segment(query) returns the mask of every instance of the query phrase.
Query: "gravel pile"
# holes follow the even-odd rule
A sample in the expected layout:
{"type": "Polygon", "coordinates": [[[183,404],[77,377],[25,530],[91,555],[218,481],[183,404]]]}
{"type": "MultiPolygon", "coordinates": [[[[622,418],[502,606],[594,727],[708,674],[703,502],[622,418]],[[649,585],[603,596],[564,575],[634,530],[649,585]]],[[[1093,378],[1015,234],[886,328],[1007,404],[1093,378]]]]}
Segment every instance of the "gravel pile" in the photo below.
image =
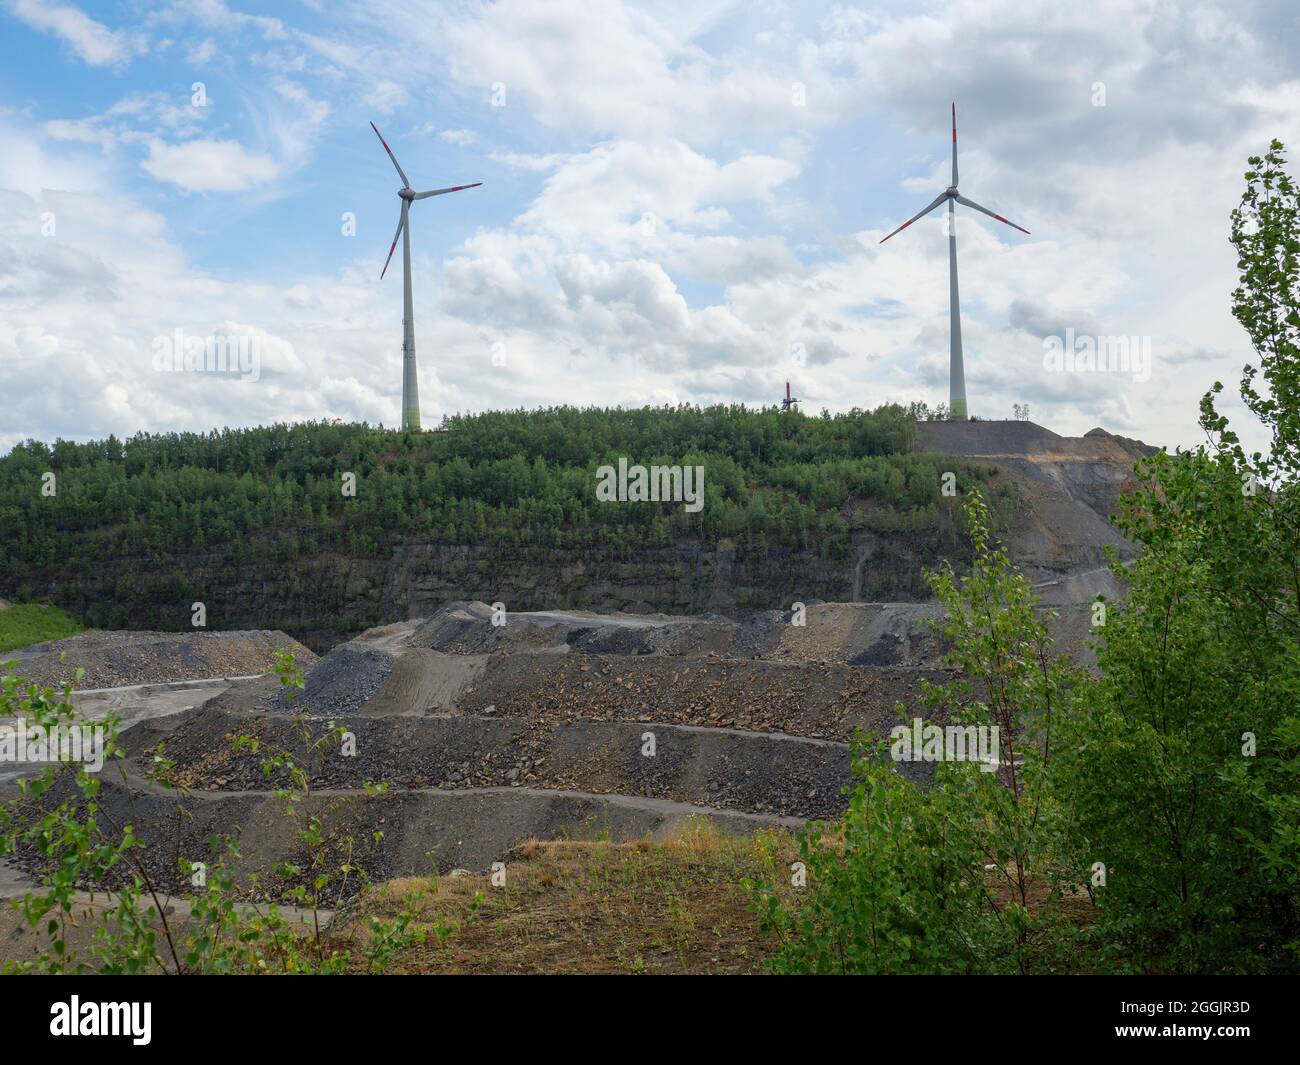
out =
{"type": "Polygon", "coordinates": [[[263,673],[271,667],[275,651],[293,651],[297,664],[306,671],[317,662],[316,654],[279,630],[241,630],[237,631],[180,633],[95,631],[24,648],[17,672],[23,677],[43,685],[58,687],[67,681],[79,690],[263,673]],[[86,671],[81,680],[75,679],[78,667],[86,671]]]}
{"type": "MultiPolygon", "coordinates": [[[[714,808],[809,818],[835,817],[844,808],[842,790],[850,781],[849,746],[780,736],[654,725],[655,755],[644,754],[645,725],[619,722],[561,722],[519,718],[447,717],[386,719],[332,718],[353,736],[348,756],[330,741],[307,748],[299,724],[282,719],[254,718],[203,708],[165,737],[167,755],[177,763],[177,783],[193,790],[254,791],[277,785],[263,776],[262,759],[272,751],[292,751],[296,763],[310,770],[313,789],[360,789],[367,783],[387,782],[393,789],[525,787],[647,797],[714,808]],[[259,753],[237,752],[229,737],[240,734],[257,736],[259,753]]],[[[309,722],[316,738],[326,735],[323,721],[309,722]]],[[[142,746],[140,768],[149,765],[149,746],[142,746]]]]}
{"type": "MultiPolygon", "coordinates": [[[[393,669],[395,658],[384,651],[351,642],[336,647],[321,659],[307,676],[305,689],[293,700],[293,708],[326,715],[358,713],[363,705],[376,695],[393,669]]],[[[280,709],[291,708],[283,692],[278,702],[280,709]]]]}
{"type": "Polygon", "coordinates": [[[412,646],[457,654],[476,654],[536,650],[567,650],[564,627],[551,622],[540,622],[528,613],[506,614],[504,625],[493,624],[494,611],[488,604],[476,601],[454,601],[445,604],[415,629],[410,640],[412,646]]]}
{"type": "Polygon", "coordinates": [[[793,615],[789,612],[773,610],[751,614],[741,622],[731,642],[730,656],[741,658],[764,658],[772,654],[780,645],[782,626],[788,623],[793,615]]]}
{"type": "Polygon", "coordinates": [[[445,605],[418,626],[411,638],[411,645],[452,654],[477,654],[533,652],[612,654],[653,654],[679,656],[728,653],[742,626],[725,616],[709,614],[689,617],[664,615],[600,614],[583,611],[510,612],[495,616],[491,607],[483,602],[454,601],[445,605]]]}
{"type": "Polygon", "coordinates": [[[739,621],[715,614],[688,616],[608,614],[552,611],[505,613],[504,624],[493,624],[493,611],[486,603],[461,601],[449,603],[414,628],[409,645],[448,654],[467,655],[534,653],[721,658],[939,667],[943,665],[943,646],[930,635],[925,622],[944,616],[938,604],[830,603],[810,599],[798,617],[791,611],[767,611],[751,614],[739,621]]]}
{"type": "Polygon", "coordinates": [[[894,706],[902,701],[909,715],[929,716],[920,700],[922,679],[941,685],[953,678],[947,670],[858,667],[835,663],[781,663],[740,659],[685,659],[656,656],[515,655],[493,656],[480,679],[462,693],[457,711],[466,714],[493,714],[554,720],[637,721],[768,732],[847,742],[856,729],[878,733],[899,722],[894,706]]]}
{"type": "MultiPolygon", "coordinates": [[[[187,874],[182,872],[177,856],[214,865],[224,859],[223,837],[239,839],[236,880],[246,898],[283,901],[281,873],[286,858],[309,870],[312,859],[299,835],[303,820],[318,817],[322,834],[330,840],[352,839],[349,861],[377,882],[398,876],[423,876],[463,868],[485,872],[494,861],[510,861],[513,848],[530,839],[627,840],[656,834],[688,817],[702,814],[723,831],[731,833],[795,824],[774,816],[685,806],[666,800],[517,788],[451,791],[391,791],[380,796],[319,791],[287,813],[287,804],[270,793],[192,792],[183,800],[186,816],[178,816],[178,798],[107,773],[95,801],[114,823],[130,823],[147,845],[134,853],[159,890],[180,896],[194,893],[187,874]]],[[[66,774],[44,798],[50,804],[67,801],[79,806],[83,800],[66,774]]],[[[48,872],[38,855],[24,847],[14,856],[21,869],[48,872]]]]}

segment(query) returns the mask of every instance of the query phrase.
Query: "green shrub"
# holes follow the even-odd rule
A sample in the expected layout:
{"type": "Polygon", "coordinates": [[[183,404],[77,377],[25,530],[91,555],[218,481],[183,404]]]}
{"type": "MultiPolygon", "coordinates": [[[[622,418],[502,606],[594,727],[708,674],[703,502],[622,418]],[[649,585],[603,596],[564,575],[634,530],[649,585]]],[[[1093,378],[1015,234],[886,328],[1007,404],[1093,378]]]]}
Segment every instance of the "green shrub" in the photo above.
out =
{"type": "MultiPolygon", "coordinates": [[[[10,902],[32,929],[44,932],[44,945],[33,962],[3,962],[2,972],[137,974],[142,973],[342,973],[363,964],[370,973],[382,971],[400,951],[423,942],[423,931],[413,930],[411,910],[403,908],[388,921],[367,915],[359,938],[334,931],[347,923],[338,912],[330,922],[321,912],[326,904],[345,908],[348,901],[358,906],[370,883],[355,857],[352,839],[327,838],[317,817],[303,812],[310,776],[293,753],[261,750],[254,736],[233,735],[233,749],[261,753],[263,773],[281,784],[277,791],[301,856],[275,870],[283,886],[278,903],[241,898],[234,869],[239,857],[237,839],[210,840],[222,857],[196,879],[197,867],[178,856],[179,870],[197,890],[161,901],[162,892],[141,858],[146,843],[129,823],[117,823],[100,802],[101,776],[82,762],[56,762],[19,781],[20,798],[0,805],[0,858],[19,856],[37,869],[38,886],[10,902]],[[70,948],[70,927],[89,922],[94,932],[88,954],[79,956],[70,948]],[[279,906],[288,903],[309,913],[311,924],[297,924],[279,906]],[[78,892],[86,889],[108,903],[89,912],[78,892]]],[[[24,682],[9,669],[0,678],[0,717],[22,717],[30,729],[82,727],[66,686],[61,693],[24,682]]],[[[188,817],[185,792],[171,779],[173,766],[160,748],[154,755],[151,780],[175,795],[177,820],[188,817]]],[[[125,752],[118,741],[120,718],[112,715],[94,724],[101,730],[105,773],[119,768],[125,752]]],[[[338,738],[332,725],[319,735],[305,715],[294,717],[307,758],[338,738]]],[[[304,680],[290,653],[279,652],[274,667],[291,701],[304,680]]],[[[386,786],[366,783],[367,795],[380,795],[386,786]]]]}
{"type": "Polygon", "coordinates": [[[1053,721],[1077,697],[1072,689],[1082,681],[1065,659],[1056,657],[1025,578],[1014,570],[1005,551],[988,543],[988,508],[979,493],[967,498],[965,510],[976,554],[970,574],[959,578],[947,564],[930,576],[931,586],[949,612],[940,634],[952,641],[951,663],[961,674],[949,685],[924,685],[934,722],[996,730],[999,740],[995,772],[973,760],[939,762],[931,786],[919,788],[860,744],[855,748],[848,808],[837,825],[812,825],[798,836],[807,878],[806,894],[792,903],[782,901],[772,881],[750,884],[761,925],[781,939],[771,967],[785,973],[1023,973],[1059,969],[1068,937],[1055,904],[1070,885],[1053,873],[1052,799],[1046,787],[1053,721]]]}
{"type": "Polygon", "coordinates": [[[1027,972],[1035,969],[1165,973],[1294,973],[1300,970],[1300,384],[1300,190],[1285,172],[1282,146],[1275,140],[1266,156],[1251,158],[1247,189],[1231,227],[1242,279],[1232,305],[1260,360],[1243,371],[1241,398],[1270,434],[1268,453],[1247,453],[1215,404],[1219,383],[1201,400],[1201,422],[1209,443],[1188,453],[1156,455],[1137,464],[1137,487],[1122,500],[1120,528],[1142,548],[1134,563],[1113,567],[1128,588],[1120,604],[1097,604],[1098,675],[1082,674],[1053,652],[1027,586],[988,539],[983,503],[967,497],[975,564],[964,579],[942,568],[931,580],[949,615],[943,629],[962,679],[928,693],[956,722],[997,722],[1007,740],[1001,785],[974,775],[970,767],[941,766],[926,792],[859,758],[849,807],[833,838],[817,827],[801,837],[810,880],[802,901],[783,904],[768,884],[752,885],[762,923],[783,938],[773,966],[787,972],[1027,972]],[[1089,911],[1064,918],[1087,898],[1089,911]]]}
{"type": "Polygon", "coordinates": [[[1244,404],[1270,434],[1267,453],[1247,453],[1215,404],[1220,382],[1202,399],[1200,420],[1209,443],[1191,452],[1156,456],[1139,464],[1139,488],[1125,499],[1120,527],[1142,546],[1123,602],[1110,610],[1099,650],[1100,681],[1094,712],[1070,720],[1063,732],[1058,788],[1071,807],[1076,853],[1105,867],[1094,934],[1112,964],[1143,971],[1202,972],[1293,972],[1300,968],[1300,475],[1300,191],[1286,172],[1282,145],[1274,140],[1266,156],[1251,158],[1246,191],[1231,223],[1242,283],[1233,294],[1233,312],[1251,339],[1260,364],[1245,367],[1240,388],[1244,404]]]}

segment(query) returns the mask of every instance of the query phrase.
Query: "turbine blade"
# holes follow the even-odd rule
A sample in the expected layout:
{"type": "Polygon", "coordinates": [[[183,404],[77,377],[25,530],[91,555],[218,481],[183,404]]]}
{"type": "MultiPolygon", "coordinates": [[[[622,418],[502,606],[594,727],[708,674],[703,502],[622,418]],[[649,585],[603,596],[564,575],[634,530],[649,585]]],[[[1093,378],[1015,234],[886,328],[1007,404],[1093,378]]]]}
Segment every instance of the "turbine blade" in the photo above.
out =
{"type": "Polygon", "coordinates": [[[405,188],[411,188],[410,183],[391,150],[373,122],[369,122],[384,148],[402,180],[405,188]]]}
{"type": "Polygon", "coordinates": [[[381,280],[382,280],[391,261],[397,241],[400,237],[407,220],[407,210],[404,202],[398,226],[381,274],[381,280]]]}
{"type": "Polygon", "coordinates": [[[976,203],[961,195],[957,195],[956,199],[958,203],[965,205],[1018,230],[1025,234],[1030,235],[1030,231],[1020,226],[976,203]]]}
{"type": "Polygon", "coordinates": [[[450,187],[434,190],[416,193],[411,199],[418,200],[481,186],[483,182],[477,182],[470,184],[450,187]]]}
{"type": "Polygon", "coordinates": [[[941,194],[926,207],[913,216],[879,242],[882,244],[893,236],[933,210],[948,198],[947,192],[941,194]]]}
{"type": "Polygon", "coordinates": [[[952,179],[951,184],[955,188],[958,184],[957,143],[957,135],[955,115],[955,101],[952,105],[952,179]]]}

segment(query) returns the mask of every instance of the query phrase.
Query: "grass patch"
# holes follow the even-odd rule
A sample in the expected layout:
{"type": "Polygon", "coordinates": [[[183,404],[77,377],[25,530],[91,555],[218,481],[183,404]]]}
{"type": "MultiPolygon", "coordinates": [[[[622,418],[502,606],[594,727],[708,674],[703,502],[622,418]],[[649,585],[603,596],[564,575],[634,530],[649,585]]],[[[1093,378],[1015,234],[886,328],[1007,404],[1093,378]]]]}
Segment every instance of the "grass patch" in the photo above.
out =
{"type": "Polygon", "coordinates": [[[43,641],[68,637],[84,630],[77,618],[56,607],[39,604],[17,604],[0,610],[0,653],[43,641]]]}
{"type": "MultiPolygon", "coordinates": [[[[780,830],[766,830],[743,836],[727,836],[705,819],[690,819],[665,838],[643,838],[627,842],[556,840],[523,842],[505,857],[506,884],[493,887],[490,874],[400,878],[383,883],[366,896],[359,910],[348,913],[339,937],[356,955],[355,971],[366,971],[360,950],[368,917],[391,920],[404,910],[413,915],[412,927],[426,931],[425,943],[398,954],[387,972],[395,974],[766,974],[768,960],[780,947],[778,935],[761,932],[744,879],[768,880],[788,904],[804,901],[807,890],[790,886],[791,863],[800,860],[795,836],[780,830]]],[[[1047,886],[1034,882],[1029,906],[1033,912],[1048,904],[1061,908],[1067,921],[1081,929],[1090,923],[1091,906],[1085,895],[1049,904],[1047,886]]],[[[1003,903],[1003,875],[988,872],[990,891],[1003,903]]],[[[1075,958],[1075,969],[1087,971],[1083,959],[1075,958]]]]}
{"type": "Polygon", "coordinates": [[[387,882],[367,898],[355,926],[361,928],[367,915],[390,917],[407,908],[428,932],[426,944],[402,953],[389,971],[396,973],[458,973],[735,974],[764,972],[764,961],[776,942],[760,934],[742,880],[769,872],[774,862],[785,868],[797,858],[794,839],[782,831],[767,831],[745,836],[726,836],[706,820],[685,821],[670,837],[617,843],[605,841],[529,841],[515,848],[505,859],[506,885],[493,887],[490,874],[454,877],[408,878],[387,882]]]}

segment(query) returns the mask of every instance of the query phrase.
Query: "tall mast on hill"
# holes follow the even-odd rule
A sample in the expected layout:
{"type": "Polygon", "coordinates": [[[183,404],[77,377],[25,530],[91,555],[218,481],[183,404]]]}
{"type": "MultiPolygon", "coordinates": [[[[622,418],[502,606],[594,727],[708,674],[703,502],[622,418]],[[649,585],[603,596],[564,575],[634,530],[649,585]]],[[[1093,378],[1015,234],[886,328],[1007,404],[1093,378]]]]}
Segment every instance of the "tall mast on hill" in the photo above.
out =
{"type": "Polygon", "coordinates": [[[402,180],[404,185],[397,193],[402,202],[399,223],[381,275],[382,281],[391,260],[399,236],[403,241],[403,308],[403,356],[402,429],[418,431],[421,427],[414,334],[411,270],[410,235],[408,223],[410,206],[416,201],[480,186],[480,182],[415,193],[395,156],[372,121],[372,127],[402,180]]]}
{"type": "Polygon", "coordinates": [[[954,420],[967,420],[968,414],[964,374],[959,299],[955,226],[955,204],[959,203],[1029,235],[1029,231],[958,193],[957,138],[954,101],[952,105],[952,156],[951,185],[928,205],[880,241],[881,244],[929,213],[946,201],[948,209],[949,266],[950,284],[950,392],[949,417],[954,420]]]}

